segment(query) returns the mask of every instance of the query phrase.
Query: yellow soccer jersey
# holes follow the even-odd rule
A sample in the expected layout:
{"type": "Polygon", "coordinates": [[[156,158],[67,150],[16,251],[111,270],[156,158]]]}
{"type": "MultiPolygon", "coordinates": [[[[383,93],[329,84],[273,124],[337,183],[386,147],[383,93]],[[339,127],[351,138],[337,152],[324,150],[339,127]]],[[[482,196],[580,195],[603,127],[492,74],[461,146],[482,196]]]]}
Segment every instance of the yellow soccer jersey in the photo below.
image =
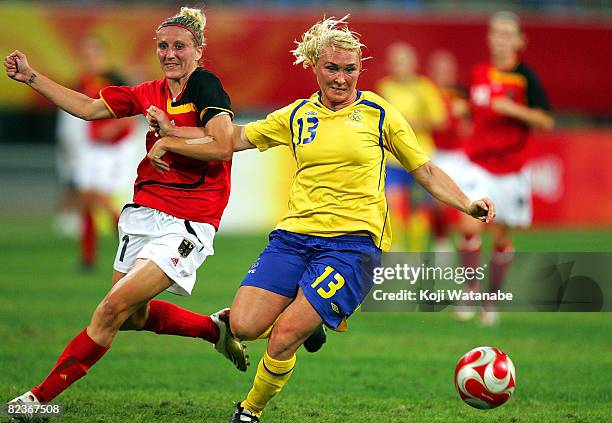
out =
{"type": "MultiPolygon", "coordinates": [[[[377,92],[381,96],[397,109],[410,124],[412,118],[416,121],[425,120],[442,123],[447,119],[446,110],[443,100],[439,91],[435,85],[426,77],[419,76],[407,82],[399,82],[389,78],[385,78],[380,81],[377,88],[377,92]]],[[[432,134],[428,131],[423,130],[419,131],[414,131],[419,142],[427,154],[431,155],[434,150],[434,144],[432,134]]]]}
{"type": "Polygon", "coordinates": [[[299,100],[270,114],[264,119],[246,125],[246,134],[250,142],[262,151],[275,146],[284,145],[289,147],[297,163],[297,169],[289,195],[288,213],[278,223],[277,228],[297,233],[327,237],[339,236],[356,232],[369,232],[377,246],[386,251],[392,242],[384,187],[385,177],[385,165],[389,152],[396,156],[407,170],[411,171],[430,160],[420,147],[410,126],[396,109],[373,92],[359,92],[356,101],[344,109],[333,111],[323,106],[317,93],[307,99],[299,100]]]}

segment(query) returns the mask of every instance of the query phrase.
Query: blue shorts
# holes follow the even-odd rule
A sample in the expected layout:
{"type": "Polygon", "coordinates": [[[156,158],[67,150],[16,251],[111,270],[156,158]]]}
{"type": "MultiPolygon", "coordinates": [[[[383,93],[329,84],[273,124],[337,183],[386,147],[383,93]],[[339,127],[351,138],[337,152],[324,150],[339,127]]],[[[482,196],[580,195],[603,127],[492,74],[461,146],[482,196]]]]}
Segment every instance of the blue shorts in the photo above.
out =
{"type": "Polygon", "coordinates": [[[398,167],[393,165],[387,165],[386,169],[385,188],[408,188],[416,183],[412,174],[402,167],[398,167]]]}
{"type": "Polygon", "coordinates": [[[335,237],[323,237],[299,234],[282,230],[275,230],[270,233],[270,242],[250,269],[242,282],[242,286],[253,286],[294,299],[300,287],[309,302],[318,313],[326,325],[337,330],[346,330],[346,320],[360,305],[372,286],[372,275],[374,267],[380,266],[381,258],[381,250],[376,247],[369,236],[346,235],[335,237]]]}

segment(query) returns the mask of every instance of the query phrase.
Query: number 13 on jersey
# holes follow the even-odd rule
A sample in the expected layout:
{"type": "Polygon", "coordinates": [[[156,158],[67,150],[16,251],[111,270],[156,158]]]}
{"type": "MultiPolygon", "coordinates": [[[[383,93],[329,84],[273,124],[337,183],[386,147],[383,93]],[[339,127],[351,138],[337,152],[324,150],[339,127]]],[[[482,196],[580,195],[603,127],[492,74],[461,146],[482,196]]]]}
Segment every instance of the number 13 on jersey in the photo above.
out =
{"type": "Polygon", "coordinates": [[[304,131],[304,119],[300,117],[297,121],[299,128],[297,144],[308,144],[314,141],[319,122],[318,118],[314,117],[308,117],[306,120],[306,131],[310,135],[302,140],[302,135],[304,131]]]}
{"type": "Polygon", "coordinates": [[[327,299],[331,298],[339,289],[343,287],[345,283],[345,279],[337,272],[330,266],[326,266],[325,270],[311,285],[312,288],[315,288],[319,285],[326,280],[330,280],[327,278],[333,274],[333,280],[327,283],[327,289],[320,287],[317,290],[317,292],[322,298],[327,299]]]}

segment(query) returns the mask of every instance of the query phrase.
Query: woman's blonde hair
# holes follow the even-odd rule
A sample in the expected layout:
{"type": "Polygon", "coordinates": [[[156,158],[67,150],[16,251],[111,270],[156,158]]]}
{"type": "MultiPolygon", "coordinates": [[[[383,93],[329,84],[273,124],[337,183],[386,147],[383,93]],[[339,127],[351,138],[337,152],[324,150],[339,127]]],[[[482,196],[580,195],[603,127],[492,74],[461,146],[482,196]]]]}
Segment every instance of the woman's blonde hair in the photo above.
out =
{"type": "Polygon", "coordinates": [[[352,51],[358,51],[361,60],[361,48],[366,46],[359,41],[359,35],[348,28],[347,21],[349,14],[340,19],[329,18],[317,23],[302,35],[301,41],[295,41],[297,47],[290,52],[296,57],[294,64],[302,64],[304,68],[315,65],[320,57],[323,48],[330,46],[341,49],[352,51]]]}
{"type": "Polygon", "coordinates": [[[180,12],[172,17],[168,18],[159,25],[156,31],[159,31],[161,28],[171,26],[177,26],[188,30],[193,36],[197,46],[205,46],[206,41],[203,34],[206,24],[206,18],[203,12],[199,9],[185,7],[181,7],[180,12]]]}

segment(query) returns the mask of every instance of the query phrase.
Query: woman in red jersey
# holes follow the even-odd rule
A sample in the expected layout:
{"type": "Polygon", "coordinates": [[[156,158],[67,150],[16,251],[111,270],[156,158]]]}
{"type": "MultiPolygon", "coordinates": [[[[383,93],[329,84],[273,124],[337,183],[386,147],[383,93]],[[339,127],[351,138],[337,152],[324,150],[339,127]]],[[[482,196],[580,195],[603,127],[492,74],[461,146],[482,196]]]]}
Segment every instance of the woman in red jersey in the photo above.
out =
{"type": "MultiPolygon", "coordinates": [[[[113,225],[118,224],[119,210],[112,197],[123,180],[118,177],[118,168],[127,168],[126,148],[132,139],[135,121],[131,119],[111,119],[82,122],[62,111],[62,122],[74,122],[69,126],[83,125],[84,131],[76,134],[79,140],[79,146],[72,146],[73,154],[79,154],[75,161],[74,183],[80,197],[81,217],[80,255],[82,270],[89,270],[95,266],[97,259],[97,240],[98,236],[94,216],[95,211],[102,211],[112,219],[113,225]]],[[[122,75],[114,70],[110,64],[107,45],[97,35],[89,34],[80,43],[79,54],[84,70],[79,79],[79,91],[91,97],[97,97],[100,90],[109,85],[125,85],[126,83],[122,75]]]]}
{"type": "MultiPolygon", "coordinates": [[[[500,289],[512,259],[511,229],[517,227],[529,227],[532,218],[530,181],[525,166],[528,160],[528,141],[530,132],[535,129],[551,129],[554,124],[546,94],[535,72],[522,62],[521,53],[525,45],[525,39],[518,16],[509,12],[498,12],[490,18],[487,39],[491,59],[474,67],[470,87],[470,106],[473,130],[464,148],[469,161],[458,181],[469,197],[476,198],[483,192],[490,193],[498,211],[496,224],[491,227],[493,246],[490,267],[490,290],[494,292],[500,289]]],[[[465,266],[472,267],[478,264],[480,248],[480,235],[485,226],[462,218],[460,222],[460,229],[463,235],[459,247],[465,266]]],[[[485,325],[492,325],[498,322],[498,314],[491,305],[485,305],[480,322],[485,325]]],[[[469,309],[459,309],[457,317],[460,321],[470,318],[476,313],[469,309]]],[[[478,290],[476,283],[473,279],[469,284],[469,290],[478,290]]]]}
{"type": "Polygon", "coordinates": [[[172,125],[164,125],[164,134],[154,128],[146,135],[146,147],[150,154],[139,165],[134,190],[134,201],[123,208],[119,223],[120,241],[114,265],[113,287],[97,307],[88,326],[70,342],[45,380],[30,391],[12,401],[19,403],[49,402],[80,378],[106,353],[119,330],[146,330],[158,333],[202,338],[210,342],[242,371],[246,370],[247,360],[244,348],[229,332],[227,309],[209,317],[193,313],[165,301],[151,300],[165,290],[180,295],[190,295],[195,281],[195,273],[206,257],[213,254],[213,239],[229,197],[233,130],[230,100],[217,76],[199,66],[203,54],[205,18],[199,9],[181,8],[180,13],[162,22],[156,30],[157,55],[164,75],[163,79],[143,83],[135,87],[107,87],[101,90],[99,99],[94,99],[59,85],[32,68],[24,54],[17,50],[5,58],[4,65],[10,78],[28,85],[66,111],[85,120],[96,120],[149,114],[149,120],[154,126],[159,120],[172,125]],[[208,134],[215,138],[214,148],[202,152],[185,138],[201,138],[208,134]],[[159,141],[161,135],[174,135],[173,143],[159,141]],[[155,170],[154,163],[165,168],[163,173],[155,170]]]}

